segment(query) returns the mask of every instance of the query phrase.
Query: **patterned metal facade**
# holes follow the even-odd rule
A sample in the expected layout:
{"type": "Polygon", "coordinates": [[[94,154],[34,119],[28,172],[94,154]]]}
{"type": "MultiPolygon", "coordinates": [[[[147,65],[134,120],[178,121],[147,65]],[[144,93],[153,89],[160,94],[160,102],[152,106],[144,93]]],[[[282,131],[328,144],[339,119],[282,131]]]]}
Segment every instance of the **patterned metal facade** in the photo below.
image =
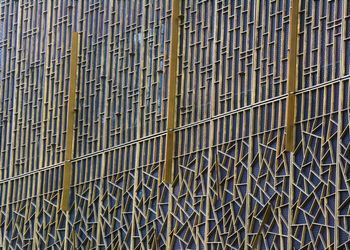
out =
{"type": "Polygon", "coordinates": [[[212,249],[350,249],[350,123],[349,119],[350,97],[350,4],[348,0],[300,0],[299,11],[295,132],[295,148],[293,152],[285,151],[285,126],[288,68],[288,49],[291,0],[181,0],[179,38],[174,165],[174,180],[172,184],[162,183],[167,126],[169,64],[172,0],[51,0],[0,0],[0,246],[6,249],[212,249]],[[74,30],[80,33],[72,182],[69,212],[61,211],[64,159],[66,144],[71,37],[74,30]]]}

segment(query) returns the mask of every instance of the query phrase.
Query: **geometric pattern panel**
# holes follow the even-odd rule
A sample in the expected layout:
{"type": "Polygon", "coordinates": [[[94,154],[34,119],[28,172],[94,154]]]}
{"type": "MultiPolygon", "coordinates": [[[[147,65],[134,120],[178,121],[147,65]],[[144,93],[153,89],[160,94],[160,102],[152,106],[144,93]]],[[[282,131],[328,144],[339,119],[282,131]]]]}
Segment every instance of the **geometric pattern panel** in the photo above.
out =
{"type": "Polygon", "coordinates": [[[340,107],[341,111],[339,117],[339,137],[338,148],[339,152],[337,164],[338,168],[337,179],[337,195],[338,199],[336,204],[338,209],[338,223],[336,228],[339,239],[339,246],[345,249],[345,247],[350,248],[350,220],[349,216],[350,212],[350,185],[350,174],[349,170],[350,164],[349,160],[350,158],[350,116],[349,109],[350,105],[349,100],[350,89],[349,80],[345,80],[341,86],[343,90],[344,94],[343,100],[340,107]]]}
{"type": "Polygon", "coordinates": [[[283,130],[273,130],[273,131],[262,133],[252,139],[254,151],[251,162],[251,197],[249,201],[249,208],[250,210],[248,220],[248,244],[251,248],[264,249],[287,249],[288,239],[289,189],[289,160],[280,149],[283,148],[283,130]]]}
{"type": "Polygon", "coordinates": [[[247,140],[242,140],[235,142],[219,146],[215,151],[215,161],[210,170],[210,179],[209,203],[209,222],[208,243],[209,248],[221,248],[230,247],[235,249],[239,249],[244,246],[245,241],[246,229],[245,225],[246,219],[247,200],[248,170],[248,144],[247,140]]]}
{"type": "Polygon", "coordinates": [[[203,241],[205,237],[205,220],[207,211],[206,210],[206,196],[208,164],[208,150],[187,154],[176,159],[175,163],[177,167],[177,174],[174,181],[173,187],[173,191],[170,196],[171,218],[169,222],[171,230],[169,233],[170,235],[170,245],[174,247],[174,249],[188,249],[203,248],[203,241]]]}
{"type": "Polygon", "coordinates": [[[159,172],[162,168],[162,164],[151,164],[151,165],[144,167],[138,171],[140,181],[140,185],[135,190],[136,194],[135,199],[135,208],[133,213],[135,226],[134,233],[135,248],[152,249],[163,249],[166,245],[167,225],[169,206],[168,201],[169,193],[169,189],[166,185],[159,183],[158,177],[160,178],[159,172]]]}
{"type": "Polygon", "coordinates": [[[178,60],[175,100],[175,114],[167,114],[170,70],[172,13],[174,0],[116,0],[106,1],[84,0],[0,0],[0,248],[9,249],[319,249],[350,249],[350,86],[350,3],[346,0],[300,1],[298,15],[296,103],[295,126],[295,148],[292,153],[285,150],[289,37],[292,0],[259,0],[255,1],[223,0],[180,1],[178,60]],[[61,211],[64,161],[67,144],[67,120],[72,48],[71,39],[73,30],[80,33],[74,131],[74,154],[68,212],[61,211]],[[168,115],[175,115],[173,173],[174,180],[171,185],[163,182],[166,154],[168,115]]]}
{"type": "MultiPolygon", "coordinates": [[[[131,240],[133,201],[134,170],[133,171],[118,174],[108,177],[103,181],[101,200],[99,204],[101,210],[99,219],[100,235],[97,235],[103,243],[99,243],[111,249],[130,249],[131,240]]],[[[94,236],[92,233],[89,238],[94,236]]]]}
{"type": "Polygon", "coordinates": [[[335,196],[336,158],[337,132],[337,114],[334,116],[330,116],[322,118],[317,118],[300,124],[297,128],[301,134],[302,140],[297,147],[295,155],[293,182],[292,190],[294,194],[292,202],[292,227],[293,247],[298,248],[308,247],[320,249],[325,249],[329,247],[334,247],[334,239],[335,233],[334,229],[335,219],[335,196]]]}

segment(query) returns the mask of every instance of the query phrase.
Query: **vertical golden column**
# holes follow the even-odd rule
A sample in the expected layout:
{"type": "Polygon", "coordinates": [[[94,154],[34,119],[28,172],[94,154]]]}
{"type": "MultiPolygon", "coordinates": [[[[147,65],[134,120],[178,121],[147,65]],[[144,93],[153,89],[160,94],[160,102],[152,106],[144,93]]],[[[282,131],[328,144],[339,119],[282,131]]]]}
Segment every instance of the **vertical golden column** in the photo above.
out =
{"type": "MultiPolygon", "coordinates": [[[[293,0],[290,15],[290,26],[289,42],[288,65],[288,71],[287,88],[288,94],[287,98],[286,121],[286,138],[285,145],[286,151],[294,151],[295,135],[295,129],[294,125],[295,121],[295,97],[297,74],[297,58],[298,26],[298,22],[299,0],[293,0]]],[[[290,159],[290,165],[289,198],[288,232],[288,248],[292,249],[292,228],[293,220],[292,207],[294,192],[293,186],[294,184],[293,177],[294,179],[293,154],[290,159]]]]}
{"type": "Polygon", "coordinates": [[[79,36],[77,32],[72,32],[72,46],[71,50],[70,71],[70,81],[68,101],[68,114],[67,123],[66,142],[66,146],[64,167],[64,171],[63,188],[61,208],[64,211],[68,211],[69,207],[69,195],[71,182],[72,170],[73,149],[74,137],[75,108],[76,104],[76,95],[77,77],[78,49],[79,36]]]}
{"type": "Polygon", "coordinates": [[[175,138],[174,128],[175,130],[175,115],[176,111],[175,107],[176,99],[177,67],[178,63],[178,45],[179,27],[180,5],[180,0],[173,0],[172,3],[171,29],[170,59],[169,57],[170,62],[169,71],[170,72],[168,86],[168,112],[167,129],[166,152],[165,163],[164,176],[163,178],[164,182],[169,184],[172,183],[173,175],[173,163],[175,138]]]}
{"type": "Polygon", "coordinates": [[[289,61],[288,70],[287,88],[288,94],[287,100],[286,121],[286,151],[294,151],[295,135],[294,131],[295,115],[295,103],[296,99],[295,94],[296,89],[297,73],[297,60],[298,24],[299,0],[293,0],[292,5],[290,17],[290,27],[289,42],[289,46],[288,63],[289,61]]]}

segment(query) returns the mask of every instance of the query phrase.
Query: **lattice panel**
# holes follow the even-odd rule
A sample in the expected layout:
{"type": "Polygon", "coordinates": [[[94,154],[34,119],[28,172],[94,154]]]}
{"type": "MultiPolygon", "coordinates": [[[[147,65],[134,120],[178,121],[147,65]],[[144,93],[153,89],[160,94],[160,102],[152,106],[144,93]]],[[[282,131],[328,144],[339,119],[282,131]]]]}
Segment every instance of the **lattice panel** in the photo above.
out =
{"type": "Polygon", "coordinates": [[[110,7],[110,22],[108,42],[110,45],[108,49],[107,68],[107,76],[108,82],[106,94],[107,94],[107,123],[110,134],[108,141],[109,146],[117,145],[137,138],[137,127],[142,126],[141,136],[145,136],[165,130],[167,101],[166,97],[167,91],[167,79],[168,57],[170,33],[165,31],[170,27],[169,1],[161,0],[138,1],[140,2],[124,1],[115,1],[110,7]]]}
{"type": "Polygon", "coordinates": [[[293,245],[297,248],[307,246],[323,249],[334,244],[334,222],[335,177],[335,157],[333,149],[329,149],[330,144],[337,143],[331,140],[336,140],[337,123],[334,124],[329,117],[327,120],[333,123],[335,134],[331,134],[332,138],[329,138],[329,142],[322,142],[321,135],[327,132],[322,125],[322,119],[313,119],[306,123],[302,123],[299,128],[302,134],[303,140],[298,147],[296,158],[294,176],[294,189],[293,206],[296,211],[292,214],[293,218],[292,230],[293,232],[293,245]],[[326,151],[320,152],[321,147],[326,151]],[[326,165],[323,161],[327,161],[326,165]]]}
{"type": "Polygon", "coordinates": [[[136,205],[134,214],[135,218],[135,230],[134,234],[135,240],[135,248],[156,249],[164,248],[166,246],[167,224],[167,216],[169,209],[168,199],[169,195],[169,189],[163,184],[159,184],[160,172],[163,166],[162,164],[153,164],[143,167],[138,171],[140,183],[136,189],[135,204],[136,205]]]}
{"type": "Polygon", "coordinates": [[[71,24],[77,31],[81,31],[80,40],[80,56],[78,77],[77,100],[76,126],[75,151],[75,156],[85,155],[103,149],[103,130],[105,119],[105,108],[107,95],[106,62],[107,58],[109,22],[111,13],[110,8],[111,3],[102,4],[95,1],[80,1],[75,4],[77,8],[73,8],[73,3],[70,2],[71,8],[66,8],[73,14],[73,18],[80,20],[75,24],[71,24]]]}
{"type": "MultiPolygon", "coordinates": [[[[8,218],[7,219],[7,226],[5,229],[6,233],[5,240],[5,245],[10,249],[14,249],[21,248],[30,247],[33,241],[30,237],[26,239],[25,237],[26,231],[24,231],[26,226],[25,224],[26,212],[27,208],[33,209],[30,204],[25,201],[21,201],[19,202],[8,206],[9,210],[7,213],[8,218]]],[[[34,223],[34,221],[31,222],[34,223]]]]}
{"type": "Polygon", "coordinates": [[[215,162],[210,169],[210,182],[209,203],[210,215],[209,219],[208,245],[211,248],[224,248],[225,246],[236,249],[244,246],[246,232],[245,223],[247,205],[248,167],[248,140],[240,140],[234,142],[221,145],[215,150],[215,162]]]}
{"type": "Polygon", "coordinates": [[[38,185],[37,183],[38,189],[33,199],[37,202],[33,203],[35,207],[35,220],[33,236],[34,238],[34,248],[49,248],[58,249],[62,248],[64,244],[62,241],[65,237],[66,217],[62,211],[60,211],[61,194],[60,190],[62,186],[63,172],[63,166],[59,166],[54,168],[39,172],[38,185]]]}
{"type": "Polygon", "coordinates": [[[103,243],[103,245],[111,249],[116,249],[121,248],[126,249],[130,249],[132,216],[133,206],[133,190],[135,174],[134,170],[126,171],[126,172],[113,175],[106,178],[102,187],[102,198],[100,204],[101,210],[99,226],[102,229],[99,236],[103,243]]]}
{"type": "Polygon", "coordinates": [[[336,212],[336,176],[338,132],[338,102],[332,101],[339,98],[339,83],[333,84],[299,96],[299,100],[303,101],[307,97],[311,99],[316,105],[307,107],[310,111],[305,118],[305,113],[301,113],[301,122],[296,126],[297,134],[297,145],[295,153],[293,165],[292,186],[293,197],[292,198],[292,245],[296,248],[309,247],[323,249],[330,247],[334,247],[335,241],[335,232],[334,228],[336,212]]]}
{"type": "Polygon", "coordinates": [[[343,23],[347,1],[341,0],[330,1],[322,0],[320,1],[301,1],[300,12],[300,30],[299,51],[300,55],[299,60],[303,63],[299,63],[299,82],[298,80],[299,89],[308,87],[326,82],[341,77],[341,66],[342,29],[346,28],[346,24],[343,23]]]}
{"type": "Polygon", "coordinates": [[[162,178],[164,164],[162,155],[164,155],[164,146],[163,148],[165,137],[159,137],[152,140],[142,142],[140,150],[144,153],[140,155],[140,163],[141,167],[137,169],[137,177],[139,181],[139,185],[134,188],[134,206],[135,206],[133,214],[134,218],[134,226],[135,248],[154,249],[164,248],[166,246],[167,226],[167,217],[169,210],[169,189],[165,184],[161,182],[162,178]]]}
{"type": "Polygon", "coordinates": [[[7,197],[6,203],[8,204],[5,211],[5,217],[3,218],[5,222],[3,234],[4,244],[3,242],[5,248],[15,249],[20,248],[29,248],[33,246],[36,206],[36,197],[35,197],[38,187],[34,184],[38,182],[38,173],[24,178],[16,179],[6,183],[11,191],[10,195],[5,195],[5,192],[3,198],[7,197]]]}
{"type": "Polygon", "coordinates": [[[10,176],[11,152],[9,149],[12,139],[12,132],[14,128],[13,116],[14,106],[15,104],[13,100],[15,95],[16,77],[15,72],[16,64],[17,36],[19,32],[18,21],[20,19],[18,13],[18,2],[13,3],[5,1],[1,1],[1,14],[0,18],[1,30],[2,32],[0,38],[1,61],[0,66],[1,81],[0,94],[0,116],[1,146],[0,144],[1,151],[0,160],[1,164],[0,173],[2,179],[6,178],[10,176]]]}
{"type": "Polygon", "coordinates": [[[3,247],[3,240],[5,233],[6,235],[5,227],[6,223],[5,223],[7,211],[6,210],[6,205],[8,196],[7,191],[9,189],[8,185],[5,185],[8,183],[2,183],[0,186],[1,205],[0,208],[0,246],[3,247]]]}
{"type": "Polygon", "coordinates": [[[211,88],[213,77],[214,60],[213,55],[215,25],[214,10],[215,2],[206,0],[197,2],[195,1],[186,0],[182,2],[182,15],[180,33],[181,40],[179,46],[179,79],[180,79],[177,90],[179,95],[177,109],[177,126],[181,126],[205,119],[210,117],[210,108],[211,88]]]}
{"type": "Polygon", "coordinates": [[[337,164],[339,165],[337,176],[337,193],[339,198],[337,203],[339,220],[337,227],[337,232],[339,235],[339,245],[343,247],[348,247],[350,244],[350,228],[349,219],[350,205],[349,194],[350,196],[349,178],[350,178],[348,169],[349,167],[349,157],[350,133],[349,120],[350,116],[349,109],[350,105],[349,100],[349,80],[345,80],[341,85],[341,90],[342,88],[344,94],[343,99],[340,103],[341,103],[340,109],[342,110],[339,117],[339,143],[338,147],[339,151],[339,156],[337,164]]]}
{"type": "Polygon", "coordinates": [[[172,208],[171,208],[173,216],[171,217],[170,226],[172,230],[170,233],[170,245],[177,249],[186,249],[203,248],[203,242],[205,235],[206,199],[207,178],[208,166],[208,149],[207,151],[187,154],[174,160],[178,170],[174,178],[174,183],[173,192],[171,195],[172,208]]]}
{"type": "Polygon", "coordinates": [[[44,249],[48,248],[55,249],[61,249],[64,247],[65,237],[65,231],[67,219],[64,213],[60,209],[60,202],[61,192],[57,191],[55,192],[51,192],[38,197],[37,196],[37,200],[36,213],[38,214],[36,219],[37,227],[35,238],[35,243],[36,248],[44,249]]]}
{"type": "Polygon", "coordinates": [[[48,3],[47,16],[48,24],[46,25],[47,33],[46,39],[47,45],[45,49],[44,67],[45,73],[43,77],[43,109],[42,120],[45,126],[42,130],[42,142],[41,149],[43,156],[42,164],[46,166],[58,163],[63,161],[66,144],[65,140],[66,126],[66,120],[68,98],[69,82],[68,76],[69,74],[69,65],[70,57],[72,24],[73,16],[72,8],[68,7],[69,3],[66,1],[56,1],[48,3]]]}
{"type": "Polygon", "coordinates": [[[349,144],[350,2],[345,0],[300,1],[298,10],[297,63],[296,101],[295,148],[293,152],[285,152],[285,137],[289,38],[292,0],[204,0],[198,1],[180,0],[178,64],[175,100],[175,147],[172,167],[174,182],[170,184],[163,183],[166,153],[168,111],[170,65],[171,19],[174,0],[106,1],[84,0],[0,0],[0,249],[166,249],[350,249],[350,229],[349,144]],[[79,33],[79,45],[71,187],[68,212],[61,211],[64,157],[66,149],[67,117],[70,78],[71,40],[73,30],[79,33]]]}
{"type": "Polygon", "coordinates": [[[287,248],[288,235],[289,185],[289,159],[283,153],[283,130],[277,129],[269,132],[265,132],[253,137],[254,152],[251,164],[252,170],[251,190],[252,196],[250,203],[250,213],[248,243],[252,248],[263,249],[283,249],[287,248]]]}
{"type": "Polygon", "coordinates": [[[76,249],[77,247],[87,249],[97,248],[97,233],[99,213],[99,199],[100,181],[98,180],[96,181],[88,182],[88,183],[76,186],[72,189],[71,200],[73,205],[70,207],[69,214],[69,219],[67,227],[68,240],[67,247],[70,249],[76,249]]]}

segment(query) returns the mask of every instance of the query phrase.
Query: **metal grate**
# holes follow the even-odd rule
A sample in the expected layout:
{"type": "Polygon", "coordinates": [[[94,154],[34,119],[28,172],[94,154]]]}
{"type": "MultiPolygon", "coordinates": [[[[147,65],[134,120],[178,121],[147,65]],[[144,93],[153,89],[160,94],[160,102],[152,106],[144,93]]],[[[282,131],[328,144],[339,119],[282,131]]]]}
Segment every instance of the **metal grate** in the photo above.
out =
{"type": "Polygon", "coordinates": [[[0,81],[0,246],[6,249],[25,248],[53,248],[162,249],[170,246],[176,249],[215,248],[302,249],[346,248],[350,246],[349,203],[349,134],[350,18],[350,3],[346,0],[300,1],[297,64],[298,75],[296,89],[295,150],[290,153],[285,150],[285,136],[287,104],[288,48],[291,0],[221,0],[181,1],[178,56],[178,80],[175,99],[175,141],[173,186],[162,183],[165,160],[168,107],[172,0],[111,1],[74,0],[0,0],[0,81]],[[74,154],[72,162],[72,184],[67,212],[61,212],[64,162],[66,147],[70,57],[72,31],[80,32],[76,113],[74,128],[74,154]]]}

